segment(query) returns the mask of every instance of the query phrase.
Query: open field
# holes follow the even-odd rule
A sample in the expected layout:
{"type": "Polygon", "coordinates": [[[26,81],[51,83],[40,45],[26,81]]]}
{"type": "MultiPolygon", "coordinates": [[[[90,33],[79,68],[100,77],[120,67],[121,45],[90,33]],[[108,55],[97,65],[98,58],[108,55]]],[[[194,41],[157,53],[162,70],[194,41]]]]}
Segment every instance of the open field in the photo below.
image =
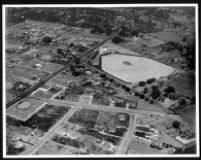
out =
{"type": "Polygon", "coordinates": [[[185,109],[181,110],[181,114],[180,117],[185,121],[192,125],[194,128],[196,125],[196,118],[195,120],[196,114],[196,108],[195,107],[197,106],[193,105],[189,105],[191,106],[188,106],[188,108],[183,108],[185,109]]]}
{"type": "Polygon", "coordinates": [[[64,72],[60,73],[50,80],[51,83],[60,84],[58,85],[64,86],[68,86],[69,83],[75,81],[75,79],[70,72],[64,72]]]}
{"type": "Polygon", "coordinates": [[[134,137],[133,137],[131,141],[128,146],[127,154],[165,154],[159,150],[155,149],[157,148],[152,148],[148,146],[146,146],[146,145],[136,141],[134,137]]]}
{"type": "Polygon", "coordinates": [[[173,68],[165,65],[161,63],[154,61],[150,59],[131,56],[115,55],[108,55],[102,57],[103,60],[102,65],[103,63],[102,69],[107,72],[125,81],[135,83],[141,81],[146,80],[153,77],[157,79],[161,77],[166,76],[172,73],[174,70],[173,68]],[[133,65],[124,65],[126,64],[122,63],[126,61],[129,62],[133,65]]]}
{"type": "Polygon", "coordinates": [[[30,80],[34,80],[33,79],[34,76],[37,80],[47,75],[49,73],[45,72],[42,72],[36,69],[27,68],[25,67],[17,66],[15,67],[7,73],[8,77],[9,75],[22,77],[30,80]]]}
{"type": "Polygon", "coordinates": [[[8,103],[14,99],[15,97],[16,99],[16,96],[12,94],[8,93],[6,93],[6,103],[8,103]]]}
{"type": "Polygon", "coordinates": [[[104,44],[104,45],[109,47],[109,51],[113,53],[117,53],[115,52],[123,54],[140,55],[139,54],[135,52],[130,50],[130,49],[125,48],[112,42],[113,41],[108,41],[108,42],[104,44]]]}
{"type": "Polygon", "coordinates": [[[50,63],[40,60],[36,59],[32,59],[34,60],[25,61],[20,65],[23,65],[31,67],[36,66],[34,65],[39,64],[43,65],[43,66],[39,68],[48,72],[53,72],[57,70],[58,70],[64,66],[59,64],[54,63],[50,63]]]}

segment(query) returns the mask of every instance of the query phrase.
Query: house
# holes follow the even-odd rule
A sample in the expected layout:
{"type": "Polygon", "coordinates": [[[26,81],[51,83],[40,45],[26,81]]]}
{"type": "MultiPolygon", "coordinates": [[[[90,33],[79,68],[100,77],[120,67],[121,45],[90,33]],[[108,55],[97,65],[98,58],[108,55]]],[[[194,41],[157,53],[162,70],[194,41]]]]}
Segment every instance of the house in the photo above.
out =
{"type": "Polygon", "coordinates": [[[117,98],[118,97],[113,97],[112,103],[114,103],[116,107],[120,107],[125,108],[126,107],[126,103],[125,100],[117,98]]]}
{"type": "Polygon", "coordinates": [[[134,96],[127,96],[117,95],[116,94],[115,99],[119,100],[117,101],[120,102],[124,104],[124,107],[127,107],[131,109],[137,109],[137,105],[139,101],[139,98],[134,96]]]}
{"type": "Polygon", "coordinates": [[[44,65],[40,64],[36,64],[32,67],[35,68],[39,69],[44,65]]]}

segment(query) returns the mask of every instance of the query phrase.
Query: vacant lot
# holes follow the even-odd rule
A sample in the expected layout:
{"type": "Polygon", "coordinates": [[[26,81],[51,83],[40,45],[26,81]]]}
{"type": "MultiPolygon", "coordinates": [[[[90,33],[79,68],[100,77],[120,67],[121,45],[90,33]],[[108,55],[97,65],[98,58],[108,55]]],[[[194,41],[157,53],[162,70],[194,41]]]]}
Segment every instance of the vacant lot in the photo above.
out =
{"type": "Polygon", "coordinates": [[[57,155],[61,154],[66,155],[67,153],[67,155],[71,153],[69,152],[68,152],[67,148],[63,146],[51,141],[47,141],[42,147],[38,149],[35,153],[36,155],[40,154],[38,155],[43,155],[43,154],[47,155],[51,154],[55,155],[59,154],[57,155]]]}
{"type": "Polygon", "coordinates": [[[179,33],[178,35],[178,32],[170,32],[162,31],[162,32],[148,33],[155,38],[157,38],[165,42],[172,41],[178,42],[182,43],[183,35],[182,37],[179,33]]]}
{"type": "Polygon", "coordinates": [[[6,40],[6,44],[5,48],[18,48],[22,47],[23,43],[21,43],[21,42],[10,39],[8,40],[6,40]]]}
{"type": "Polygon", "coordinates": [[[156,104],[150,104],[149,102],[142,100],[144,99],[139,99],[138,110],[144,110],[154,112],[166,113],[168,111],[165,110],[160,106],[156,104]]]}
{"type": "Polygon", "coordinates": [[[136,57],[120,55],[108,55],[106,56],[102,56],[103,60],[102,64],[103,64],[102,68],[107,72],[125,81],[135,83],[137,82],[146,80],[153,77],[157,79],[163,76],[166,76],[172,73],[175,70],[171,67],[158,62],[152,60],[147,58],[136,57]],[[126,64],[122,63],[126,61],[133,65],[124,65],[126,64]]]}
{"type": "Polygon", "coordinates": [[[177,74],[170,78],[170,81],[169,79],[168,84],[170,84],[174,86],[176,90],[177,93],[185,96],[191,97],[195,95],[195,74],[192,72],[181,72],[177,74]]]}

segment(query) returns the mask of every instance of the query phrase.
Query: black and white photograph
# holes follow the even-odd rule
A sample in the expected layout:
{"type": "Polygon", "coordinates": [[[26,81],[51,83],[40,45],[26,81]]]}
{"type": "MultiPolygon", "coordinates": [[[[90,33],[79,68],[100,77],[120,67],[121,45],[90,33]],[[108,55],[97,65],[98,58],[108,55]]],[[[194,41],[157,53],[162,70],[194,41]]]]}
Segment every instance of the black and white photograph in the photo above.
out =
{"type": "Polygon", "coordinates": [[[198,32],[198,4],[81,4],[62,4],[54,5],[42,4],[24,5],[20,4],[14,5],[2,5],[3,49],[2,53],[3,65],[3,114],[3,155],[7,158],[20,158],[29,157],[33,158],[48,157],[136,157],[196,157],[200,155],[199,140],[199,100],[198,77],[199,73],[198,32]]]}

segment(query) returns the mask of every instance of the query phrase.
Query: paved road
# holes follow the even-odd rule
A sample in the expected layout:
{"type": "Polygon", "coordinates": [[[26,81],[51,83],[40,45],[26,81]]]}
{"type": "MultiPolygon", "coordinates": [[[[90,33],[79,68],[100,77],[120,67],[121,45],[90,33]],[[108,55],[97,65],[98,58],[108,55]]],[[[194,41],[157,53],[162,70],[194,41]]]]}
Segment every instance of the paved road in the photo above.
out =
{"type": "Polygon", "coordinates": [[[65,121],[75,113],[79,108],[80,107],[72,107],[69,112],[54,125],[42,138],[42,139],[38,141],[35,145],[28,150],[25,150],[27,151],[21,153],[21,155],[25,155],[29,154],[29,155],[33,153],[38,149],[53,135],[55,130],[65,121]]]}
{"type": "Polygon", "coordinates": [[[125,154],[125,153],[127,149],[127,147],[129,143],[130,142],[132,137],[133,137],[133,135],[135,128],[136,124],[135,126],[136,122],[135,121],[135,116],[133,115],[131,115],[130,120],[130,125],[128,131],[124,136],[119,147],[118,148],[116,152],[116,154],[125,154]]]}
{"type": "Polygon", "coordinates": [[[156,115],[164,117],[175,118],[177,117],[175,115],[165,114],[167,113],[154,112],[142,110],[127,109],[118,107],[114,107],[101,105],[91,104],[86,104],[79,102],[68,101],[60,100],[48,100],[42,99],[28,98],[31,99],[38,100],[40,101],[47,102],[51,104],[54,104],[69,105],[73,107],[74,106],[78,106],[91,109],[98,110],[103,110],[115,112],[122,112],[130,114],[141,114],[156,115]]]}

